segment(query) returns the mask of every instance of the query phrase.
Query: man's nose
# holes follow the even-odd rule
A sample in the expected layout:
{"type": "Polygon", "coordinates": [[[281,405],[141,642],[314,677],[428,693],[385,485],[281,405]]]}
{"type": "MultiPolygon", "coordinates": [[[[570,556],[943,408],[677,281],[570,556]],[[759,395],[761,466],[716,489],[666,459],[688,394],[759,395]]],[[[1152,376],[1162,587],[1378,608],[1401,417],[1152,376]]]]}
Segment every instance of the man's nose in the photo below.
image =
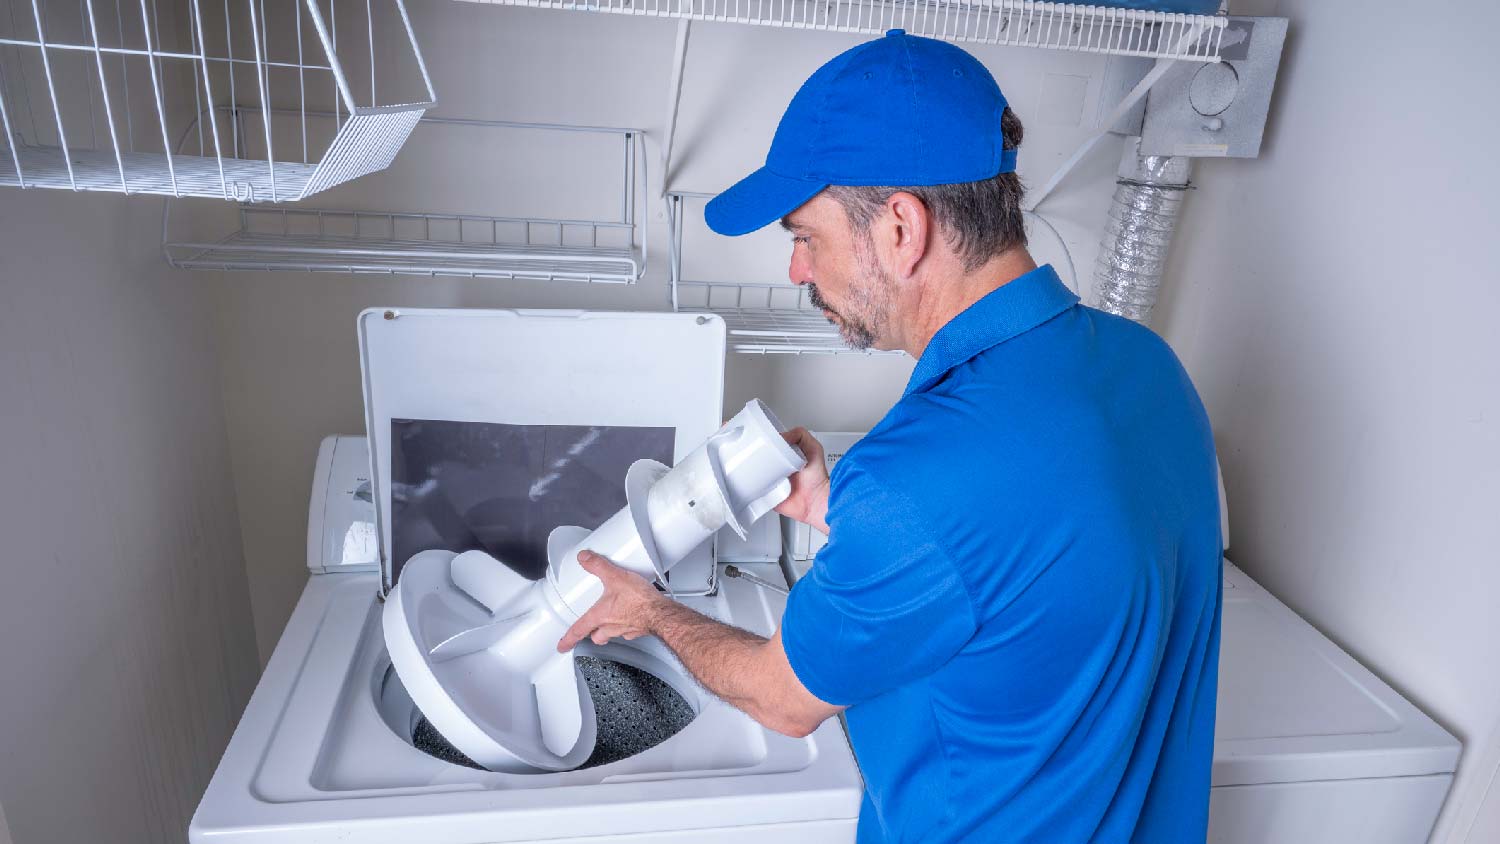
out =
{"type": "Polygon", "coordinates": [[[795,284],[811,283],[811,266],[805,254],[805,248],[800,244],[796,244],[793,249],[789,264],[788,276],[790,281],[795,284]]]}

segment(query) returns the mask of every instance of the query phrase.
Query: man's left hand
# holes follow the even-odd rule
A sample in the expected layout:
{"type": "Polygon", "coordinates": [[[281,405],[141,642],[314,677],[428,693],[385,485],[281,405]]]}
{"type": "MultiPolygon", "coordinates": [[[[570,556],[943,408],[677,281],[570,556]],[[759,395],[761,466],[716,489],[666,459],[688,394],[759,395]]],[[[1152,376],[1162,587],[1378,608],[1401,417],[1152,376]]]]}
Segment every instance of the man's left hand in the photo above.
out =
{"type": "Polygon", "coordinates": [[[570,650],[586,637],[601,646],[613,638],[633,639],[653,633],[652,624],[656,608],[669,599],[641,576],[615,565],[608,559],[591,551],[583,551],[578,556],[581,568],[601,579],[605,591],[592,608],[570,627],[557,646],[559,653],[570,650]]]}

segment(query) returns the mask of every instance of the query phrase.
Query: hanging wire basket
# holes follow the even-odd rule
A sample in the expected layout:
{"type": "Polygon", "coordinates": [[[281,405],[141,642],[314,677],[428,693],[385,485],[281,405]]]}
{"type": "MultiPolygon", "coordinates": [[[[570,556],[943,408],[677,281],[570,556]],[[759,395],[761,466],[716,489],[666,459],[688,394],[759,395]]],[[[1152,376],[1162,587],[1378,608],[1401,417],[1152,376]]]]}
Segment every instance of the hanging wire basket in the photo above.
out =
{"type": "Polygon", "coordinates": [[[0,0],[0,185],[261,202],[293,201],[388,166],[436,95],[401,0],[0,0]]]}

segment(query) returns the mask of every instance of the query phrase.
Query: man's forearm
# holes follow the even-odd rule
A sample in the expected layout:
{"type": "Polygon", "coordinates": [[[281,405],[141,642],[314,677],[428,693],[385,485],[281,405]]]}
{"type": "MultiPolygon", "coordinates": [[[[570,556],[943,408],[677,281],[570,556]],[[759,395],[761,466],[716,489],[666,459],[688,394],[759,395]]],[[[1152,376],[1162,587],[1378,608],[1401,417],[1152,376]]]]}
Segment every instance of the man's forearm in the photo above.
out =
{"type": "Polygon", "coordinates": [[[780,630],[769,639],[715,621],[663,595],[637,574],[619,568],[594,552],[583,551],[578,558],[581,567],[604,582],[604,595],[558,640],[558,650],[565,653],[587,637],[601,644],[611,638],[655,634],[674,652],[692,675],[713,694],[743,711],[765,727],[790,736],[806,736],[842,707],[827,704],[810,693],[798,678],[784,650],[780,630]]]}
{"type": "Polygon", "coordinates": [[[752,708],[758,703],[755,676],[759,652],[768,640],[748,631],[719,622],[675,601],[665,600],[653,611],[652,630],[678,657],[689,671],[710,691],[727,702],[756,716],[752,708]]]}

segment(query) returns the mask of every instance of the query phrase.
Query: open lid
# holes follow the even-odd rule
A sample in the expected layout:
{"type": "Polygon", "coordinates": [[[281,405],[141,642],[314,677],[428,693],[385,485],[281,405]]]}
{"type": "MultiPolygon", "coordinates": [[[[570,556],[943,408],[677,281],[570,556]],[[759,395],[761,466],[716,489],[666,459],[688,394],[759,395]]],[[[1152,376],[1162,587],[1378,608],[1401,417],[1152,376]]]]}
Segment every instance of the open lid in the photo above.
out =
{"type": "Polygon", "coordinates": [[[1457,741],[1421,711],[1235,567],[1225,564],[1215,757],[1212,778],[1214,786],[1396,777],[1454,772],[1460,748],[1457,741]]]}
{"type": "Polygon", "coordinates": [[[721,425],[726,330],[721,319],[711,315],[660,313],[619,313],[566,310],[492,310],[370,309],[359,314],[358,325],[366,425],[371,448],[371,467],[383,592],[390,591],[405,560],[393,559],[392,511],[393,424],[413,420],[492,423],[517,426],[571,426],[671,430],[671,453],[665,463],[682,459],[721,425]]]}

